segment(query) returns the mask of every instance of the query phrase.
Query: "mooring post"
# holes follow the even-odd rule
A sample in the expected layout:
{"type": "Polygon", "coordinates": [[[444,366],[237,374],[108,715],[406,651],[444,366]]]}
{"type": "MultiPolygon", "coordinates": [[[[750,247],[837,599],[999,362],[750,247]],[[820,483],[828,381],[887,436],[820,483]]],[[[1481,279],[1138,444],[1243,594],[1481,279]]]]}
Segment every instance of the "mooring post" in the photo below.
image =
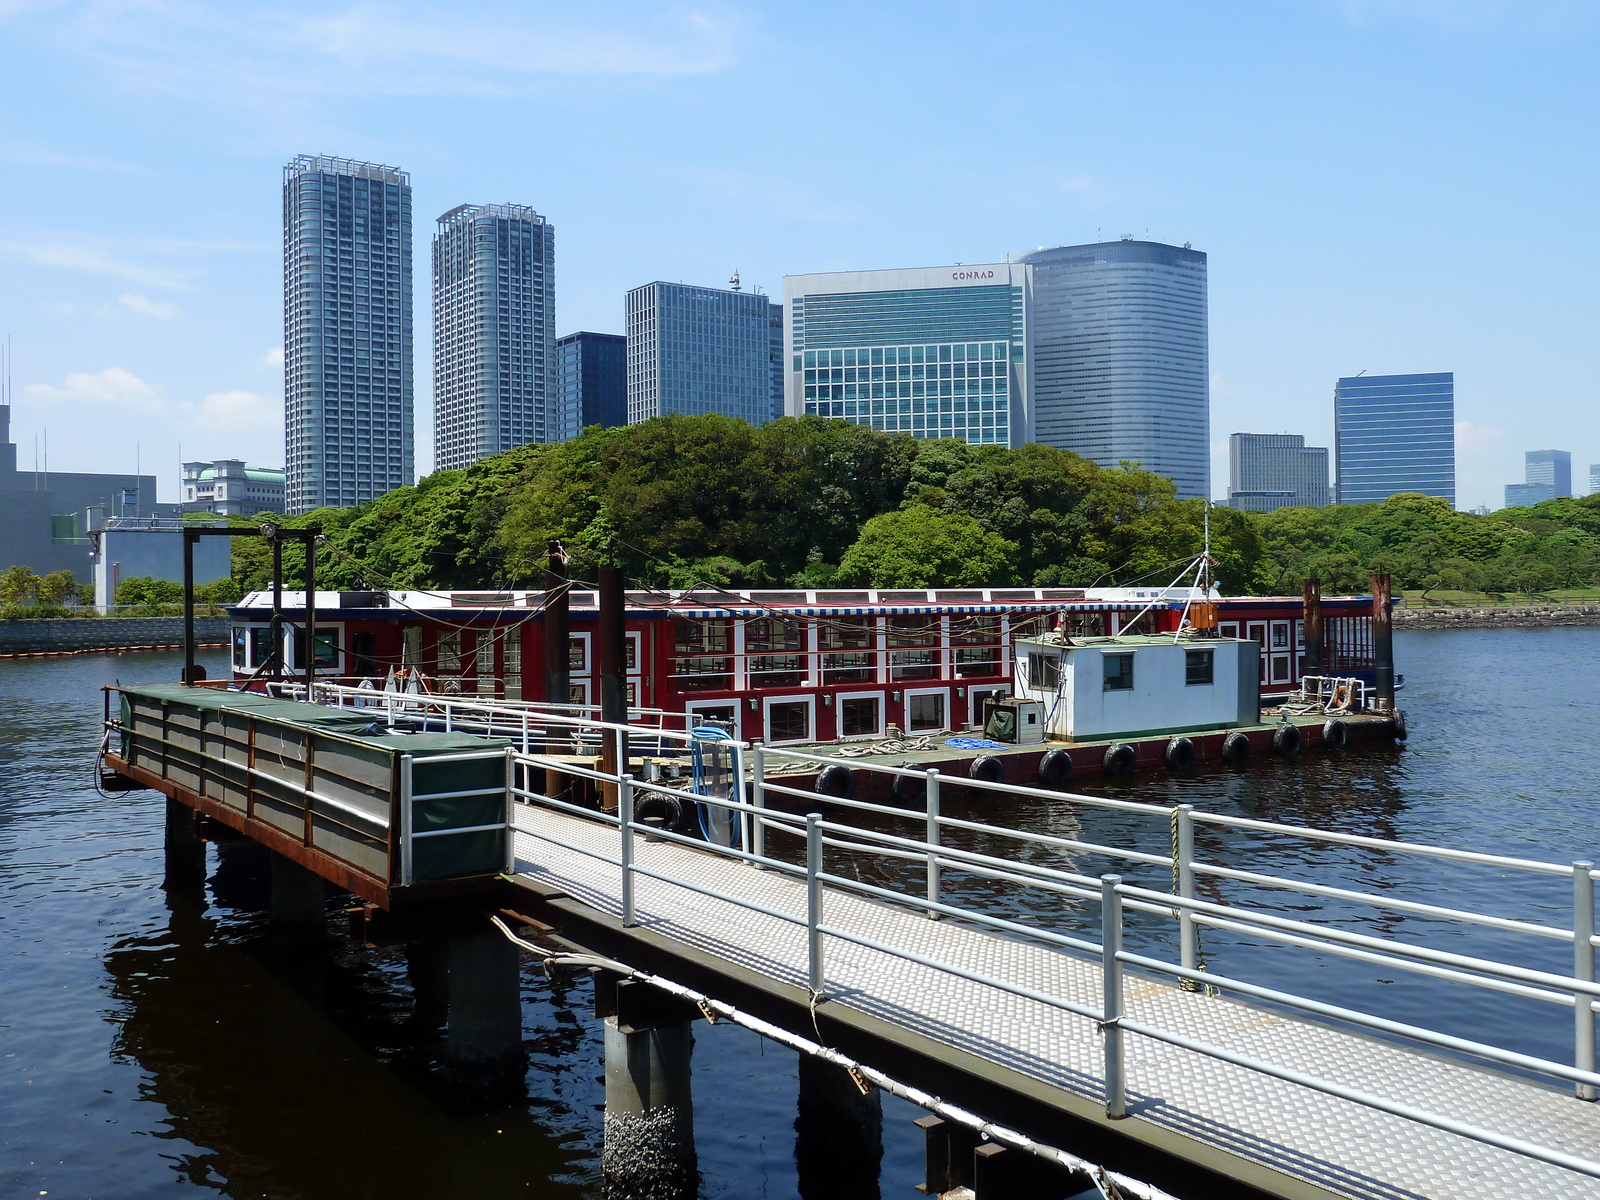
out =
{"type": "Polygon", "coordinates": [[[1121,967],[1117,957],[1122,950],[1122,926],[1121,897],[1117,889],[1123,881],[1119,875],[1101,876],[1102,891],[1103,1038],[1104,1042],[1105,1103],[1107,1117],[1115,1119],[1126,1116],[1126,1104],[1122,1031],[1119,1023],[1123,1014],[1121,967]]]}
{"type": "Polygon", "coordinates": [[[543,580],[545,591],[543,609],[544,699],[547,704],[566,705],[570,703],[570,641],[568,561],[558,541],[550,540],[547,550],[547,564],[543,580]]]}
{"type": "Polygon", "coordinates": [[[276,931],[283,934],[313,935],[326,931],[326,888],[323,879],[311,870],[274,851],[271,855],[270,880],[270,921],[276,931]]]}
{"type": "Polygon", "coordinates": [[[456,1092],[473,1104],[498,1104],[519,1098],[524,1092],[526,1067],[522,1050],[519,953],[517,947],[492,928],[451,933],[447,937],[448,975],[447,984],[446,1053],[456,1092]]]}
{"type": "MultiPolygon", "coordinates": [[[[1174,815],[1175,828],[1174,849],[1177,883],[1177,893],[1182,899],[1194,900],[1194,844],[1193,805],[1183,804],[1176,807],[1174,815]]],[[[1180,965],[1191,970],[1196,968],[1198,960],[1197,931],[1192,908],[1180,907],[1179,912],[1180,938],[1180,965]]],[[[1184,990],[1193,990],[1192,981],[1185,981],[1184,990]]]]}
{"type": "Polygon", "coordinates": [[[690,1023],[678,1020],[647,1028],[619,1024],[618,1016],[605,1018],[605,1105],[602,1165],[608,1194],[643,1200],[687,1200],[698,1193],[698,1171],[694,1139],[691,1070],[693,1038],[690,1023]]]}
{"type": "Polygon", "coordinates": [[[193,531],[185,529],[182,536],[183,567],[183,597],[184,617],[183,622],[184,660],[182,684],[193,685],[203,676],[197,675],[195,626],[194,621],[195,588],[194,573],[194,550],[198,535],[193,531]]]}
{"type": "Polygon", "coordinates": [[[170,890],[189,891],[203,886],[205,875],[205,844],[199,835],[197,816],[194,810],[178,801],[168,798],[165,804],[164,853],[164,884],[170,890]]]}
{"type": "MultiPolygon", "coordinates": [[[[940,817],[941,807],[940,784],[940,772],[934,768],[928,768],[925,773],[926,819],[925,840],[930,848],[926,857],[926,893],[929,902],[939,903],[941,888],[939,854],[938,848],[941,842],[940,817]]],[[[926,911],[930,919],[938,920],[940,913],[931,907],[926,911]]]]}
{"type": "Polygon", "coordinates": [[[802,1200],[879,1200],[879,1178],[883,1154],[882,1093],[870,1086],[864,1091],[847,1069],[813,1055],[800,1055],[795,1153],[799,1193],[802,1200]]]}
{"type": "Polygon", "coordinates": [[[1372,607],[1371,620],[1376,688],[1379,711],[1392,715],[1395,707],[1392,615],[1391,604],[1391,575],[1381,573],[1372,575],[1372,607]]]}
{"type": "Polygon", "coordinates": [[[1320,581],[1315,577],[1303,579],[1303,665],[1299,675],[1302,680],[1306,676],[1319,676],[1323,674],[1323,624],[1320,603],[1320,581]]]}
{"type": "MultiPolygon", "coordinates": [[[[1574,907],[1574,979],[1584,982],[1595,983],[1595,895],[1592,875],[1593,863],[1589,861],[1573,862],[1574,907]]],[[[1596,1030],[1592,996],[1578,992],[1574,997],[1575,1019],[1575,1067],[1592,1072],[1596,1071],[1596,1030]]],[[[1576,1094],[1580,1100],[1593,1101],[1598,1097],[1595,1084],[1577,1083],[1576,1094]]]]}

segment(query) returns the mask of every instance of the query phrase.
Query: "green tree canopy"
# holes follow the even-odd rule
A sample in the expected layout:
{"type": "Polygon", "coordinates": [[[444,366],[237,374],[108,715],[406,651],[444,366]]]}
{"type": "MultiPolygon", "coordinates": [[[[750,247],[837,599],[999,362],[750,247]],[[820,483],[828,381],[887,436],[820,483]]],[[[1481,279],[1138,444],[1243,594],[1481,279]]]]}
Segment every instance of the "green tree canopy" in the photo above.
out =
{"type": "Polygon", "coordinates": [[[891,588],[1006,586],[1015,583],[1019,551],[1018,546],[964,513],[938,510],[917,502],[900,510],[875,516],[864,524],[859,537],[843,556],[835,581],[845,585],[891,588]]]}

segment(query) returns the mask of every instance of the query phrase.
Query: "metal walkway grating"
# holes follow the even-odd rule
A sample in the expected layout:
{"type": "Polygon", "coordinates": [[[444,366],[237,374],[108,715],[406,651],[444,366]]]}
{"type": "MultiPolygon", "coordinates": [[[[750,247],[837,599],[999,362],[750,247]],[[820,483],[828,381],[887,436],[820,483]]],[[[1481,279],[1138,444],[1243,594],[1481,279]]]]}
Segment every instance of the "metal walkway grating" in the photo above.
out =
{"type": "MultiPolygon", "coordinates": [[[[1376,1200],[1469,1200],[1600,1197],[1600,1181],[1129,1033],[1126,1037],[1130,1116],[1232,1152],[1343,1196],[1376,1200]]],[[[1564,1091],[1285,1016],[1223,997],[1208,997],[1127,976],[1127,1015],[1135,1020],[1584,1158],[1600,1158],[1600,1106],[1580,1102],[1564,1091]]],[[[824,949],[830,999],[1099,1103],[1102,1097],[1102,1045],[1095,1023],[1040,1003],[830,936],[824,949]]],[[[1098,1010],[1101,999],[1101,967],[1092,961],[829,889],[824,921],[933,959],[1003,978],[1098,1010]]],[[[640,925],[785,983],[806,986],[806,928],[639,874],[634,877],[640,925]]],[[[620,914],[620,868],[539,838],[540,833],[615,858],[619,847],[616,828],[544,809],[517,805],[516,872],[611,914],[620,914]]],[[[635,839],[635,864],[804,919],[805,884],[796,879],[683,846],[635,839]]]]}

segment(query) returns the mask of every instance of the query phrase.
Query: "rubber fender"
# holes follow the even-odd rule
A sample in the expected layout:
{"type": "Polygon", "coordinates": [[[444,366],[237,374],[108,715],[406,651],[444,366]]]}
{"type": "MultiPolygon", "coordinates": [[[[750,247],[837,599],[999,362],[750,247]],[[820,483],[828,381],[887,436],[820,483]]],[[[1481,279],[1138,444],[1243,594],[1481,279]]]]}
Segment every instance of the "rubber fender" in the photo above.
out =
{"type": "Polygon", "coordinates": [[[971,779],[989,783],[1002,783],[1004,776],[1004,767],[1002,761],[994,755],[984,755],[972,761],[968,769],[968,774],[971,779]]]}
{"type": "Polygon", "coordinates": [[[1293,755],[1300,750],[1303,739],[1301,732],[1298,726],[1290,724],[1280,724],[1274,731],[1272,739],[1272,745],[1275,752],[1283,756],[1293,755]]]}
{"type": "Polygon", "coordinates": [[[1184,771],[1191,769],[1196,762],[1196,751],[1193,741],[1187,737],[1177,736],[1169,740],[1165,748],[1164,756],[1166,765],[1169,770],[1184,771]]]}
{"type": "Polygon", "coordinates": [[[1222,748],[1222,757],[1228,763],[1237,766],[1242,766],[1248,763],[1252,750],[1251,744],[1247,735],[1240,731],[1235,731],[1225,738],[1222,748]]]}
{"type": "Polygon", "coordinates": [[[1408,738],[1405,716],[1401,710],[1395,709],[1391,718],[1392,734],[1395,740],[1403,742],[1408,738]]]}
{"type": "Polygon", "coordinates": [[[1038,779],[1043,785],[1054,786],[1064,783],[1072,777],[1074,770],[1074,764],[1069,752],[1058,748],[1046,752],[1038,763],[1038,779]]]}
{"type": "Polygon", "coordinates": [[[894,775],[892,785],[893,796],[903,803],[921,803],[926,797],[926,785],[925,778],[912,775],[894,775]]]}
{"type": "Polygon", "coordinates": [[[1344,721],[1337,719],[1330,719],[1323,724],[1322,731],[1322,742],[1325,747],[1340,749],[1344,748],[1348,742],[1348,725],[1344,721]]]}
{"type": "Polygon", "coordinates": [[[818,776],[815,790],[820,794],[836,798],[849,799],[853,798],[855,790],[855,775],[853,769],[838,763],[827,766],[818,776]]]}
{"type": "Polygon", "coordinates": [[[1103,769],[1106,774],[1111,775],[1131,773],[1134,768],[1137,755],[1133,746],[1126,743],[1117,743],[1107,748],[1103,761],[1103,769]]]}
{"type": "Polygon", "coordinates": [[[677,796],[653,791],[638,793],[634,808],[634,819],[637,824],[659,817],[661,827],[671,830],[681,829],[684,823],[684,806],[677,796]]]}

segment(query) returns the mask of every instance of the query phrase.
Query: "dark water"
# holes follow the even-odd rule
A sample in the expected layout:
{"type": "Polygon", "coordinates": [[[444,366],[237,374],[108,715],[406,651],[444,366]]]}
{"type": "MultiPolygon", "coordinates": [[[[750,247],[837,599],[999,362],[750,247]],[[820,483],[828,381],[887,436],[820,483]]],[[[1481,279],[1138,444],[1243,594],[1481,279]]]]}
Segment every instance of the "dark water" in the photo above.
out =
{"type": "MultiPolygon", "coordinates": [[[[0,662],[0,1196],[125,1198],[203,1191],[276,1200],[377,1197],[597,1196],[602,1054],[588,986],[524,976],[524,1034],[530,1055],[527,1104],[483,1116],[455,1111],[437,1079],[435,1036],[416,1023],[400,953],[333,942],[324,954],[286,954],[266,935],[261,864],[248,853],[212,849],[204,908],[161,891],[161,798],[150,792],[100,798],[90,785],[103,682],[172,680],[178,672],[173,654],[0,662]]],[[[1591,748],[1600,702],[1589,683],[1600,655],[1600,629],[1402,634],[1397,639],[1413,736],[1406,749],[1308,755],[1295,765],[1260,760],[1243,774],[1152,775],[1106,793],[1285,821],[1560,861],[1600,855],[1600,764],[1591,748]]],[[[795,1056],[735,1027],[697,1025],[694,1088],[703,1195],[715,1197],[794,1197],[795,1056]]],[[[1559,1058],[1571,1052],[1571,1011],[1413,976],[1381,976],[1362,964],[1210,934],[1205,945],[1213,968],[1559,1058]]],[[[1409,895],[1557,924],[1571,919],[1568,882],[1209,830],[1200,844],[1220,862],[1409,895]]],[[[1225,884],[1215,893],[1470,953],[1504,954],[1528,965],[1567,969],[1568,946],[1225,884]]],[[[1164,851],[1167,828],[1140,817],[1043,804],[981,814],[1105,842],[1164,851]]],[[[914,1109],[886,1097],[884,1196],[910,1196],[921,1167],[914,1109]]],[[[1092,908],[951,876],[951,888],[1063,928],[1096,922],[1092,908]]],[[[1155,919],[1140,922],[1144,942],[1171,941],[1155,919]]],[[[1086,855],[1075,866],[1094,875],[1108,864],[1086,855]]],[[[863,878],[883,869],[862,861],[863,878]]]]}

